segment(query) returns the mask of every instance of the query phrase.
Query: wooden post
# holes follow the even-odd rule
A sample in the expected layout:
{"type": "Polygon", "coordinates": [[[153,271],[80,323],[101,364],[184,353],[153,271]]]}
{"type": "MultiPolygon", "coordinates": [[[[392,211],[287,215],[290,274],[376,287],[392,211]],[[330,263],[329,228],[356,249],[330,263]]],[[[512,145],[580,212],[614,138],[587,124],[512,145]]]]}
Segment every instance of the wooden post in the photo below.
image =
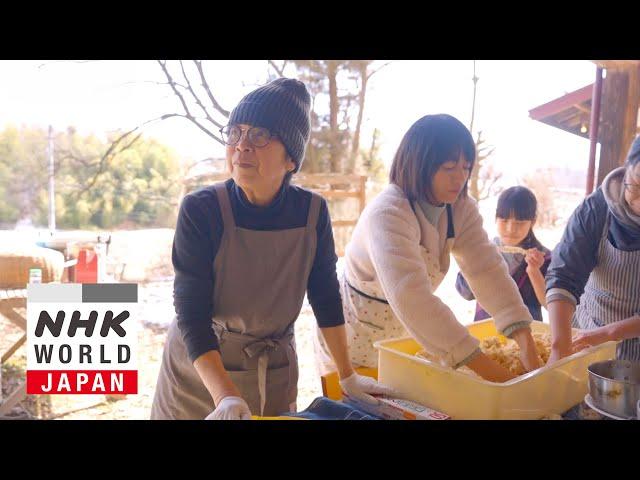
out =
{"type": "Polygon", "coordinates": [[[601,97],[602,93],[603,68],[599,66],[596,69],[596,78],[593,89],[591,111],[589,138],[590,140],[590,146],[588,170],[587,176],[586,195],[590,195],[593,191],[594,183],[595,169],[596,151],[599,135],[601,97]]]}
{"type": "Polygon", "coordinates": [[[608,70],[604,81],[602,101],[602,114],[601,133],[599,137],[601,145],[600,159],[598,167],[597,184],[600,185],[608,173],[622,165],[637,129],[637,114],[640,101],[640,77],[638,73],[638,66],[634,65],[633,68],[608,70]]]}
{"type": "Polygon", "coordinates": [[[620,159],[620,164],[623,164],[629,149],[638,132],[638,111],[640,104],[640,64],[634,68],[628,69],[629,82],[629,86],[627,103],[625,111],[624,126],[622,141],[622,155],[620,159]]]}

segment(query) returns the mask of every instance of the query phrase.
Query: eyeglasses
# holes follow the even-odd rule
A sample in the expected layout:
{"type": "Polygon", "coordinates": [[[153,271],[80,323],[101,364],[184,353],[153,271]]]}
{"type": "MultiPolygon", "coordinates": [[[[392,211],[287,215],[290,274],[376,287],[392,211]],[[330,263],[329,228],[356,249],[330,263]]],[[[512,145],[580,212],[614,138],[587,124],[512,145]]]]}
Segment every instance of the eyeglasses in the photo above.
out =
{"type": "Polygon", "coordinates": [[[238,125],[227,125],[219,130],[225,144],[232,146],[238,144],[241,140],[246,131],[246,137],[252,146],[259,148],[263,147],[269,144],[272,138],[277,137],[277,135],[271,133],[268,129],[261,127],[252,127],[246,130],[241,129],[238,125]]]}
{"type": "Polygon", "coordinates": [[[625,187],[632,195],[636,196],[640,195],[640,184],[624,183],[623,184],[625,187]]]}

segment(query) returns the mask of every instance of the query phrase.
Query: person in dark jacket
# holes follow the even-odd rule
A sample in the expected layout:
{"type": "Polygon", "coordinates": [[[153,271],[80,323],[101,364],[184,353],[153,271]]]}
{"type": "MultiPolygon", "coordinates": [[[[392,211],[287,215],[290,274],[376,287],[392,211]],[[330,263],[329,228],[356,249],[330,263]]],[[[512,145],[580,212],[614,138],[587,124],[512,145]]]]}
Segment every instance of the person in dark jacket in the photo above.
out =
{"type": "Polygon", "coordinates": [[[552,352],[548,363],[552,363],[587,345],[600,343],[607,340],[622,340],[617,347],[617,358],[640,362],[640,340],[637,326],[640,315],[640,135],[633,142],[624,165],[610,172],[605,178],[601,186],[578,206],[570,218],[562,239],[553,252],[546,279],[546,297],[552,331],[552,352]],[[572,345],[572,326],[581,330],[572,345]]]}

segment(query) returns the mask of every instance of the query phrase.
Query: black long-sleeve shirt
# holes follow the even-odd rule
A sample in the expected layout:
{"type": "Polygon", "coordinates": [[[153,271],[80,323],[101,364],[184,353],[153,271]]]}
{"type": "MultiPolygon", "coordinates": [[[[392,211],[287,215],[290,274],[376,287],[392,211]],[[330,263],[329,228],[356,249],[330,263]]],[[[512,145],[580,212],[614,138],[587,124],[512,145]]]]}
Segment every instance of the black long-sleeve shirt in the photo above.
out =
{"type": "MultiPolygon", "coordinates": [[[[215,306],[213,302],[213,291],[215,280],[213,264],[221,242],[224,228],[220,208],[214,186],[209,186],[186,195],[180,207],[172,250],[172,260],[175,272],[174,289],[174,304],[180,330],[190,358],[192,362],[207,351],[219,349],[218,340],[212,328],[212,319],[215,315],[215,306]]],[[[251,205],[239,187],[231,179],[225,182],[236,225],[248,230],[275,231],[306,226],[311,200],[311,193],[294,185],[284,186],[271,204],[265,207],[251,205]]],[[[307,294],[318,324],[322,328],[344,324],[344,320],[336,271],[336,256],[330,218],[326,201],[322,200],[317,226],[317,247],[307,286],[307,294]]]]}

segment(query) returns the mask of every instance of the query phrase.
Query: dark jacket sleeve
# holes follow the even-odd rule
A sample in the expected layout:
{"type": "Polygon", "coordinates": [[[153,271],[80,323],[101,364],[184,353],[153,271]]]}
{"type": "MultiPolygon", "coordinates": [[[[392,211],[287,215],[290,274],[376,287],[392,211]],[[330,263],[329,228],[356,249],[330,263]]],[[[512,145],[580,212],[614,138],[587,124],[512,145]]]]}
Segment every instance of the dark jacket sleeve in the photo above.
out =
{"type": "Polygon", "coordinates": [[[326,200],[322,199],[317,226],[317,248],[311,272],[308,281],[307,290],[308,298],[319,326],[323,328],[336,326],[344,324],[344,319],[336,269],[337,259],[330,217],[326,200]]]}
{"type": "Polygon", "coordinates": [[[569,219],[568,223],[561,240],[552,253],[552,259],[546,274],[546,289],[559,288],[570,292],[578,303],[590,275],[597,262],[598,247],[602,236],[608,207],[602,193],[599,188],[595,193],[588,197],[578,206],[569,219]]]}
{"type": "Polygon", "coordinates": [[[203,194],[189,194],[183,200],[179,212],[172,250],[172,260],[175,272],[174,289],[174,303],[179,328],[188,353],[189,358],[192,362],[207,351],[219,349],[218,340],[212,328],[214,275],[213,268],[213,261],[220,244],[222,233],[222,223],[215,193],[209,191],[208,206],[203,200],[203,194]],[[215,203],[215,208],[210,204],[215,203]]]}
{"type": "Polygon", "coordinates": [[[474,300],[475,297],[464,277],[461,272],[459,272],[456,279],[455,287],[458,292],[461,296],[467,300],[474,300]]]}

